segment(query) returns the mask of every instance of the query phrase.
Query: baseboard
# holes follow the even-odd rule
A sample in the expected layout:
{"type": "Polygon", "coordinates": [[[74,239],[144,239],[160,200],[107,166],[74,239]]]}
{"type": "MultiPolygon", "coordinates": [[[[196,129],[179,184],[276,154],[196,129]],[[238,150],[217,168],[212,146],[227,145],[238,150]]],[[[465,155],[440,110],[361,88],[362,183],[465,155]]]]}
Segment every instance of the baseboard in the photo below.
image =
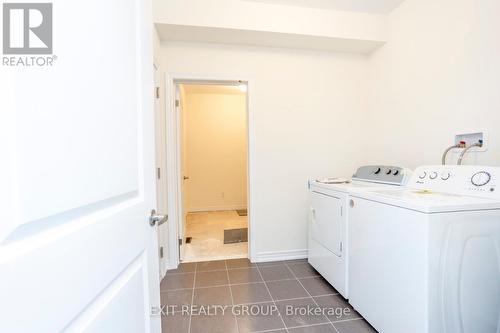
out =
{"type": "Polygon", "coordinates": [[[248,254],[241,254],[243,255],[217,256],[208,257],[196,258],[184,258],[182,261],[183,263],[196,262],[212,261],[219,260],[226,260],[237,259],[248,258],[248,254]]]}
{"type": "Polygon", "coordinates": [[[168,268],[164,267],[166,268],[162,268],[161,266],[159,274],[160,276],[160,281],[164,279],[162,278],[165,278],[166,274],[168,268]]]}
{"type": "Polygon", "coordinates": [[[308,249],[303,249],[301,250],[275,251],[269,252],[261,252],[251,259],[252,262],[267,262],[287,260],[302,259],[307,258],[308,254],[308,249]]]}
{"type": "Polygon", "coordinates": [[[166,275],[166,271],[169,270],[175,269],[178,268],[178,267],[171,264],[170,261],[166,261],[164,268],[165,266],[165,270],[164,275],[166,275]]]}
{"type": "Polygon", "coordinates": [[[187,211],[189,213],[199,212],[220,211],[227,211],[234,210],[247,209],[247,205],[245,204],[243,205],[232,205],[214,206],[194,207],[188,208],[187,211]]]}
{"type": "MultiPolygon", "coordinates": [[[[278,261],[299,259],[303,259],[307,258],[308,254],[307,248],[302,250],[275,251],[267,252],[262,252],[258,253],[256,257],[251,258],[251,261],[255,263],[258,262],[267,262],[278,261]]],[[[171,265],[168,260],[165,266],[167,270],[175,269],[178,267],[171,265]]],[[[195,260],[198,261],[215,260],[224,259],[228,259],[228,257],[221,258],[208,258],[210,259],[205,258],[202,260],[195,260]]],[[[236,256],[229,258],[230,259],[241,258],[248,257],[245,255],[240,256],[236,256]]],[[[166,271],[161,273],[165,277],[166,271]]],[[[189,260],[184,262],[190,262],[189,260]]]]}

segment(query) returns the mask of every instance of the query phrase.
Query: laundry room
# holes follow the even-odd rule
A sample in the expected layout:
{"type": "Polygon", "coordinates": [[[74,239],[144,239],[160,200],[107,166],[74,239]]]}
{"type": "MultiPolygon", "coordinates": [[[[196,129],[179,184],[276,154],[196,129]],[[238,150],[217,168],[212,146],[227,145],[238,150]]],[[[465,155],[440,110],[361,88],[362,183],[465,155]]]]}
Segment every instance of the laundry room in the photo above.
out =
{"type": "Polygon", "coordinates": [[[263,333],[500,333],[500,0],[88,0],[56,0],[43,3],[3,3],[1,17],[3,54],[1,65],[0,146],[6,163],[0,163],[0,196],[5,206],[0,211],[0,332],[263,333]],[[29,321],[21,310],[28,303],[34,308],[29,321]],[[26,59],[48,59],[27,64],[26,59]]]}
{"type": "MultiPolygon", "coordinates": [[[[500,43],[494,34],[500,27],[493,13],[500,8],[494,1],[384,1],[370,2],[377,10],[362,1],[351,3],[348,11],[333,11],[347,4],[341,1],[263,1],[232,2],[216,13],[211,12],[212,5],[192,1],[180,6],[159,1],[156,8],[155,54],[162,69],[167,73],[165,84],[168,90],[176,80],[188,79],[199,81],[218,79],[232,81],[243,80],[248,83],[249,260],[253,262],[270,262],[307,258],[310,265],[347,303],[351,292],[350,281],[357,286],[358,262],[377,262],[373,258],[357,257],[357,250],[358,234],[349,234],[349,213],[358,202],[353,193],[369,188],[378,190],[404,188],[418,176],[412,172],[419,166],[449,164],[500,166],[500,139],[494,134],[500,131],[500,97],[496,88],[500,82],[500,43]],[[259,12],[260,22],[242,18],[243,12],[259,12]],[[367,6],[362,10],[353,9],[357,4],[367,6]],[[205,13],[197,19],[192,12],[205,13]],[[229,17],[240,18],[234,22],[229,17]]],[[[371,298],[358,300],[357,292],[371,293],[360,287],[354,287],[354,300],[346,306],[366,307],[364,318],[380,332],[425,332],[423,326],[411,326],[412,320],[428,324],[426,316],[405,317],[404,310],[399,314],[408,325],[383,325],[386,315],[369,311],[384,309],[371,303],[371,298]]],[[[437,169],[414,184],[421,192],[434,185],[428,181],[456,179],[455,169],[437,169]]],[[[394,304],[412,296],[402,290],[394,304]]],[[[465,179],[485,170],[468,170],[465,179]]],[[[494,310],[500,308],[485,295],[494,310]]],[[[384,277],[379,270],[372,273],[384,277]]],[[[359,273],[366,280],[361,266],[359,273]]]]}
{"type": "MultiPolygon", "coordinates": [[[[497,91],[500,75],[500,63],[497,59],[500,49],[495,33],[500,27],[493,14],[499,5],[494,1],[449,0],[433,1],[377,1],[381,7],[374,12],[362,11],[334,11],[333,7],[323,8],[328,1],[292,2],[293,6],[281,1],[229,1],[220,11],[212,12],[214,5],[201,1],[187,1],[181,6],[175,1],[157,1],[155,6],[156,40],[155,56],[163,72],[180,75],[165,80],[184,79],[212,80],[217,79],[248,80],[249,118],[249,225],[252,230],[252,219],[256,224],[249,236],[254,257],[304,255],[308,244],[304,236],[307,231],[308,199],[307,180],[335,176],[350,177],[360,165],[394,165],[413,169],[420,165],[440,164],[444,150],[457,143],[457,136],[482,132],[486,149],[473,149],[466,154],[463,164],[496,165],[500,160],[500,139],[494,135],[500,130],[500,96],[497,91]],[[236,36],[230,17],[239,17],[235,26],[245,30],[236,36]],[[245,12],[258,11],[261,19],[258,23],[245,12]],[[287,39],[274,31],[287,31],[287,39]],[[285,229],[287,237],[275,240],[285,229]],[[382,8],[392,8],[381,14],[382,8]],[[205,13],[199,19],[195,13],[205,13]],[[202,23],[211,27],[199,28],[202,23]]],[[[455,163],[460,154],[457,148],[448,153],[448,163],[455,163]]]]}

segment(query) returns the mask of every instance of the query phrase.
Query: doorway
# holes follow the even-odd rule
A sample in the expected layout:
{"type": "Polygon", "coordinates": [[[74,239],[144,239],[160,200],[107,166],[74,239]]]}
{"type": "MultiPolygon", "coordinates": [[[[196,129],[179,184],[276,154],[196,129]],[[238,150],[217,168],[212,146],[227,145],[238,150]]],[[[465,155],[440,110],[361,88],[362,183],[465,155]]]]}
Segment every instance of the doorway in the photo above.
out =
{"type": "Polygon", "coordinates": [[[181,262],[203,261],[249,257],[251,240],[251,218],[249,201],[249,124],[248,81],[236,80],[201,80],[175,78],[167,74],[166,118],[167,194],[169,221],[169,268],[174,268],[181,262]]]}
{"type": "Polygon", "coordinates": [[[180,132],[181,200],[182,218],[180,258],[183,262],[237,258],[246,258],[248,254],[247,184],[247,86],[243,82],[235,85],[188,83],[182,83],[178,85],[179,96],[178,111],[180,123],[180,132]]]}

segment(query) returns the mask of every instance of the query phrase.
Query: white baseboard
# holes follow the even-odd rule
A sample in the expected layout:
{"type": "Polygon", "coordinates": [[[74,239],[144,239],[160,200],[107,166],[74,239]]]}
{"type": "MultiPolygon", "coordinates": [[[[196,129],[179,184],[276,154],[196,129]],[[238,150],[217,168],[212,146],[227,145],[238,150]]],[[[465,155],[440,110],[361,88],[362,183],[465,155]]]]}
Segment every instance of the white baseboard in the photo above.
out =
{"type": "Polygon", "coordinates": [[[166,275],[167,271],[172,269],[176,269],[177,267],[173,265],[171,261],[170,262],[169,257],[164,257],[166,258],[160,258],[161,263],[160,268],[160,278],[164,278],[166,275]]]}
{"type": "MultiPolygon", "coordinates": [[[[275,251],[267,252],[261,252],[257,254],[257,256],[250,259],[252,263],[263,262],[282,261],[287,260],[302,259],[306,259],[308,256],[308,252],[307,248],[302,250],[275,251]]],[[[194,261],[198,261],[215,260],[224,259],[247,258],[246,254],[241,256],[236,256],[229,258],[225,257],[215,258],[206,258],[198,260],[192,260],[194,261]]],[[[169,261],[167,261],[165,266],[167,270],[176,269],[178,266],[171,265],[169,261]]],[[[166,273],[167,272],[161,272],[163,277],[164,277],[166,273]]],[[[184,262],[192,262],[188,260],[184,262]]]]}
{"type": "Polygon", "coordinates": [[[166,275],[166,271],[168,270],[177,269],[178,267],[171,264],[170,261],[166,261],[165,268],[164,276],[166,275]]]}
{"type": "Polygon", "coordinates": [[[245,204],[241,204],[243,205],[229,205],[213,206],[195,207],[191,207],[186,209],[188,213],[200,212],[219,211],[227,211],[234,210],[247,209],[247,205],[245,204]]]}
{"type": "Polygon", "coordinates": [[[243,254],[241,255],[232,255],[226,256],[228,255],[218,256],[205,257],[197,258],[185,258],[181,261],[184,263],[197,262],[211,261],[220,260],[226,260],[237,259],[248,258],[248,254],[243,254]]]}
{"type": "Polygon", "coordinates": [[[251,259],[252,262],[267,262],[287,260],[303,259],[308,257],[308,249],[303,249],[301,250],[275,251],[267,252],[261,252],[251,259]]]}

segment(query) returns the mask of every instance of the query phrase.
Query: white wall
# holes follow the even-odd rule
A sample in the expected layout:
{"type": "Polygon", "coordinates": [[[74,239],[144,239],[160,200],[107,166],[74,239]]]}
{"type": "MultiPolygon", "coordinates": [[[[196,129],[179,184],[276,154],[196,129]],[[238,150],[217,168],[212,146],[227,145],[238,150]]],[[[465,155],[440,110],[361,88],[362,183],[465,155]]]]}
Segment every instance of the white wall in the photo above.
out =
{"type": "Polygon", "coordinates": [[[500,93],[500,41],[498,37],[500,4],[497,0],[407,0],[387,17],[388,43],[368,58],[356,55],[201,44],[163,44],[161,60],[167,71],[202,75],[250,77],[256,85],[250,92],[254,100],[250,112],[251,140],[250,144],[252,181],[250,185],[257,252],[298,250],[306,248],[307,220],[307,179],[327,175],[348,175],[361,163],[383,163],[401,165],[414,168],[422,164],[439,164],[442,151],[453,142],[453,134],[465,130],[487,129],[489,136],[489,150],[484,153],[470,154],[465,163],[500,165],[500,93]]]}
{"type": "Polygon", "coordinates": [[[237,92],[231,93],[224,93],[224,87],[209,87],[210,92],[189,92],[184,95],[182,111],[184,120],[183,125],[184,174],[190,178],[184,182],[184,203],[186,212],[247,209],[247,111],[246,94],[238,91],[238,87],[231,88],[237,92]]]}
{"type": "Polygon", "coordinates": [[[302,250],[306,248],[308,205],[307,180],[315,177],[333,175],[349,176],[357,165],[361,163],[359,136],[354,134],[363,132],[363,112],[364,108],[366,61],[364,56],[266,48],[236,47],[205,44],[162,44],[162,60],[167,72],[195,75],[249,79],[251,83],[249,90],[250,106],[249,113],[250,139],[249,144],[250,162],[250,212],[253,223],[252,235],[257,246],[251,250],[255,255],[264,252],[302,250]]]}
{"type": "Polygon", "coordinates": [[[291,6],[275,5],[249,1],[231,0],[155,0],[154,5],[154,21],[158,24],[167,24],[183,26],[193,26],[282,33],[371,41],[385,41],[385,32],[384,15],[322,9],[291,6]]]}
{"type": "Polygon", "coordinates": [[[388,17],[388,43],[373,54],[369,62],[370,88],[367,127],[373,129],[370,141],[370,158],[373,162],[402,164],[412,168],[422,164],[439,164],[443,150],[453,143],[453,134],[465,130],[487,129],[490,135],[489,150],[484,153],[472,154],[465,162],[477,164],[500,165],[500,39],[498,33],[500,29],[500,2],[496,0],[407,0],[388,17]]]}

